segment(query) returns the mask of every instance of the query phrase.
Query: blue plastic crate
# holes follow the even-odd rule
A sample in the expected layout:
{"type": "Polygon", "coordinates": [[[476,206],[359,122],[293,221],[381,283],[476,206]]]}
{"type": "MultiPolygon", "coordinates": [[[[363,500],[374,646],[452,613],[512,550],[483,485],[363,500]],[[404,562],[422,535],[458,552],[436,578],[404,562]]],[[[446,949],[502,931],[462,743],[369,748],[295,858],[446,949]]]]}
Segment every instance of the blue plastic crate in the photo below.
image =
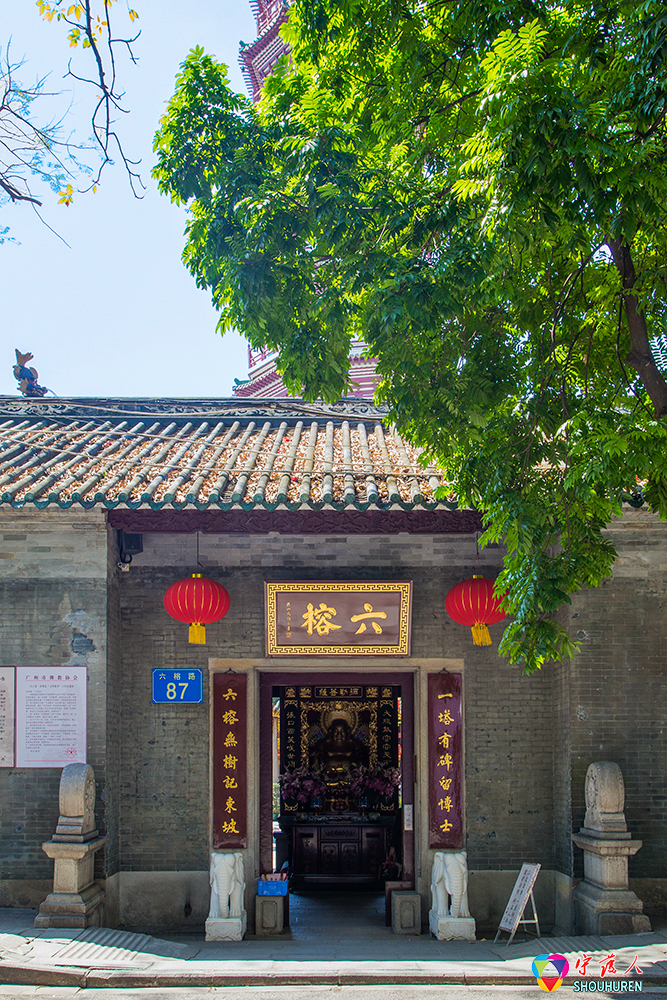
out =
{"type": "Polygon", "coordinates": [[[258,895],[263,896],[287,896],[288,892],[288,884],[287,880],[274,881],[258,880],[258,895]]]}

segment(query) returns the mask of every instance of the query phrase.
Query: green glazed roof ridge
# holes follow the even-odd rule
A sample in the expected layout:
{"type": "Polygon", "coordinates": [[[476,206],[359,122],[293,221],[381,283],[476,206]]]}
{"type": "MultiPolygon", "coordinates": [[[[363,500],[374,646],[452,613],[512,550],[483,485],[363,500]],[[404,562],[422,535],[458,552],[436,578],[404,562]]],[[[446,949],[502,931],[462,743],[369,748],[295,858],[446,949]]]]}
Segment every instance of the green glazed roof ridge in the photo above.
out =
{"type": "Polygon", "coordinates": [[[310,501],[285,502],[223,501],[212,502],[198,501],[131,501],[61,500],[48,497],[43,500],[0,500],[0,508],[20,509],[27,506],[33,506],[38,509],[45,509],[50,506],[67,509],[77,506],[83,509],[92,509],[98,506],[108,510],[122,509],[159,511],[167,509],[180,510],[214,510],[229,511],[234,509],[249,511],[260,509],[270,512],[283,510],[295,512],[301,510],[354,510],[359,512],[374,511],[389,511],[398,509],[406,511],[419,510],[431,511],[442,510],[456,511],[460,509],[458,502],[454,500],[411,502],[400,500],[381,501],[374,503],[367,501],[310,501]]]}

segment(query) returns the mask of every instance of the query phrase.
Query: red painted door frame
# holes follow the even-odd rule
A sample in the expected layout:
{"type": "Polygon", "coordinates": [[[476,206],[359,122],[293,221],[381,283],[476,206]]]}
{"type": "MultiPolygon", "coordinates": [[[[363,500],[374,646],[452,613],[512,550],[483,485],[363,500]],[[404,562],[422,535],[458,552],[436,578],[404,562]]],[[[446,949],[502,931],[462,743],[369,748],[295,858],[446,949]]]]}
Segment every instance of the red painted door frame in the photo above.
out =
{"type": "MultiPolygon", "coordinates": [[[[273,854],[272,825],[272,687],[277,686],[287,686],[353,684],[369,685],[382,683],[401,686],[402,710],[402,781],[403,805],[414,805],[414,696],[415,672],[357,673],[337,672],[334,666],[328,666],[312,672],[278,672],[260,671],[259,739],[260,769],[259,777],[260,871],[271,871],[273,854]]],[[[414,830],[408,831],[403,830],[403,881],[413,881],[415,876],[414,830]]]]}

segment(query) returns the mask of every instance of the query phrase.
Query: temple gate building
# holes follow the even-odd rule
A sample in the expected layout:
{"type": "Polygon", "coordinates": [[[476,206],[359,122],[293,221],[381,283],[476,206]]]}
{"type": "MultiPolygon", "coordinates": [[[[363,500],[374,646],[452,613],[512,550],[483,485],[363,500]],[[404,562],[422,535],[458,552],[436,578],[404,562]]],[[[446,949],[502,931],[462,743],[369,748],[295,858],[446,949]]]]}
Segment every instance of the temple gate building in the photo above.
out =
{"type": "Polygon", "coordinates": [[[583,871],[582,853],[570,838],[584,824],[584,778],[590,764],[604,759],[619,764],[625,780],[627,826],[644,845],[629,861],[630,883],[650,915],[665,909],[665,825],[664,650],[667,645],[667,539],[665,526],[644,509],[628,511],[608,529],[620,553],[612,578],[599,589],[577,595],[562,617],[582,647],[574,658],[526,677],[496,655],[503,624],[490,626],[492,646],[473,646],[470,630],[448,618],[444,599],[454,584],[478,574],[494,580],[501,566],[502,548],[478,549],[478,513],[434,497],[440,479],[386,423],[384,412],[362,399],[327,405],[292,400],[4,399],[0,402],[0,802],[0,906],[38,906],[51,890],[52,864],[40,848],[56,827],[61,766],[72,759],[93,765],[97,784],[95,825],[108,840],[95,856],[96,879],[105,890],[104,923],[147,928],[201,926],[208,910],[210,852],[241,851],[246,867],[246,907],[251,920],[258,876],[289,859],[295,887],[357,882],[381,889],[377,870],[392,846],[402,869],[400,879],[420,893],[425,922],[434,851],[467,850],[470,904],[479,932],[496,927],[523,861],[541,864],[535,895],[544,930],[573,931],[572,890],[583,871]],[[223,619],[205,626],[205,645],[189,642],[189,624],[168,616],[162,600],[170,585],[198,573],[225,588],[231,603],[223,619]],[[278,775],[298,768],[320,775],[320,790],[278,797],[278,775]],[[383,789],[363,786],[369,772],[385,774],[383,789]],[[401,783],[386,785],[395,770],[401,783]]]}

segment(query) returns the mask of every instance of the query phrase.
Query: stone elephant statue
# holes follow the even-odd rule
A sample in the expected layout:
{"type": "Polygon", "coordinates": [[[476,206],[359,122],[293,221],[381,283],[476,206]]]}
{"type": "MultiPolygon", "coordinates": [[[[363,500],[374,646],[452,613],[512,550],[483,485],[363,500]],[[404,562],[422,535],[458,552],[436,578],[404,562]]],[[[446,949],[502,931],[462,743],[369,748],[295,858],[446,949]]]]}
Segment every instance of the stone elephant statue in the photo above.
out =
{"type": "Polygon", "coordinates": [[[468,884],[467,855],[465,851],[459,852],[437,852],[434,857],[431,886],[432,898],[432,909],[438,917],[470,917],[467,892],[468,884]],[[451,906],[448,905],[451,898],[451,906]]]}
{"type": "Polygon", "coordinates": [[[222,853],[212,852],[211,857],[210,875],[211,895],[209,918],[216,919],[232,917],[237,918],[241,916],[244,906],[244,892],[245,888],[243,858],[242,852],[230,853],[222,853]]]}

